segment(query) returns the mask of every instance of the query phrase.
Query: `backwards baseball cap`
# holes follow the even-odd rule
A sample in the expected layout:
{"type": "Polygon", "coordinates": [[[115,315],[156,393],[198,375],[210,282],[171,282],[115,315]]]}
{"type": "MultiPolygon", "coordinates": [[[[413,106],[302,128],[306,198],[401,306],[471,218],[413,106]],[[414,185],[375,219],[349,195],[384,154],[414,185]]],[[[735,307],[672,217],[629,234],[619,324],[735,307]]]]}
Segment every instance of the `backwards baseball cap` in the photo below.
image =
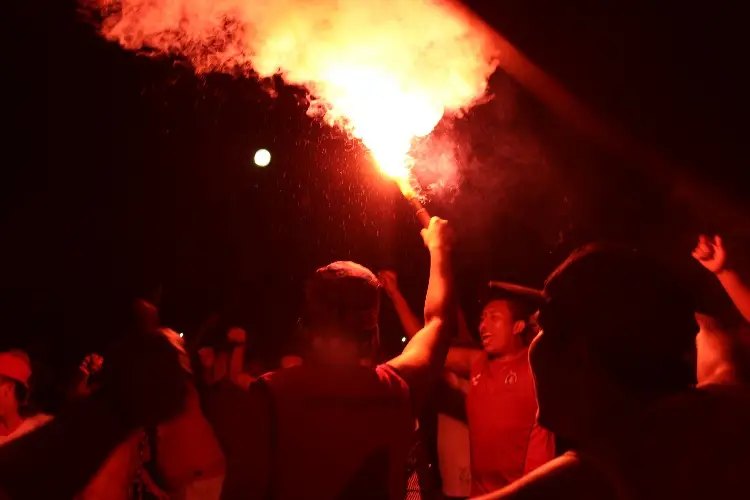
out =
{"type": "Polygon", "coordinates": [[[483,294],[483,302],[486,303],[495,300],[505,300],[510,301],[518,305],[522,309],[518,311],[524,316],[529,316],[533,314],[544,301],[544,296],[542,291],[540,290],[511,283],[495,281],[490,281],[487,288],[483,294]]]}
{"type": "Polygon", "coordinates": [[[490,281],[488,284],[488,297],[490,300],[494,299],[499,300],[503,299],[514,300],[525,302],[531,305],[540,305],[544,300],[544,296],[542,290],[506,282],[490,281]]]}
{"type": "Polygon", "coordinates": [[[308,283],[306,288],[303,323],[307,328],[318,328],[335,327],[354,334],[362,334],[361,341],[369,340],[369,336],[377,329],[380,301],[380,284],[376,276],[368,269],[356,263],[347,261],[339,261],[318,269],[308,283]]]}
{"type": "Polygon", "coordinates": [[[20,383],[27,388],[29,387],[29,379],[32,373],[29,359],[25,352],[18,350],[12,350],[12,351],[0,353],[0,375],[20,383]]]}

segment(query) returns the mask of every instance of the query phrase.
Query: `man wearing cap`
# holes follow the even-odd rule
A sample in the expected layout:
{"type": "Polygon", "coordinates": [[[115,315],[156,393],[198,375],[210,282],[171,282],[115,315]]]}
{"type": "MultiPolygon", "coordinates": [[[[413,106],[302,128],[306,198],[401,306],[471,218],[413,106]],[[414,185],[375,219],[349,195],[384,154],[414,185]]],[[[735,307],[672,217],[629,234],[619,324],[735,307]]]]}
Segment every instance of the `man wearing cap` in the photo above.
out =
{"type": "Polygon", "coordinates": [[[0,353],[0,445],[17,438],[31,431],[49,421],[51,417],[44,415],[38,415],[28,418],[23,418],[20,413],[21,408],[26,404],[29,392],[29,379],[31,375],[31,369],[29,359],[25,352],[18,350],[0,353]]]}
{"type": "Polygon", "coordinates": [[[425,326],[396,358],[379,365],[374,363],[379,335],[379,282],[370,270],[351,262],[336,262],[318,270],[307,285],[302,320],[308,348],[303,364],[268,374],[252,384],[247,394],[250,399],[245,410],[246,433],[233,444],[238,454],[245,449],[249,454],[244,460],[233,452],[229,461],[223,498],[328,499],[381,499],[402,500],[406,486],[406,461],[412,439],[417,408],[441,372],[450,339],[455,333],[456,318],[450,263],[450,241],[446,222],[434,217],[422,235],[431,257],[430,279],[425,304],[425,326]]]}
{"type": "Polygon", "coordinates": [[[741,386],[709,384],[696,388],[695,340],[698,329],[692,305],[683,286],[660,265],[628,249],[591,246],[575,252],[547,279],[537,321],[542,330],[530,346],[530,362],[535,377],[540,423],[573,444],[573,451],[557,458],[507,488],[480,498],[486,500],[577,498],[585,500],[674,498],[682,500],[746,498],[747,494],[747,472],[750,468],[750,397],[741,386]]]}
{"type": "Polygon", "coordinates": [[[446,367],[458,373],[468,374],[470,382],[466,403],[470,437],[472,474],[472,495],[487,493],[510,484],[553,458],[555,451],[553,435],[539,426],[536,419],[537,409],[533,378],[528,361],[528,346],[536,331],[531,320],[538,304],[539,291],[506,283],[490,282],[486,304],[482,312],[479,329],[483,350],[455,348],[449,352],[446,367]]]}
{"type": "MultiPolygon", "coordinates": [[[[506,283],[491,282],[480,322],[480,332],[483,349],[467,347],[450,347],[445,368],[456,374],[469,380],[466,396],[466,409],[470,447],[471,479],[471,495],[478,495],[504,487],[553,458],[555,452],[553,435],[538,425],[536,421],[537,408],[533,380],[528,361],[528,345],[535,332],[531,319],[541,299],[541,291],[506,283]]],[[[417,321],[399,291],[393,273],[385,272],[387,288],[407,334],[413,329],[408,326],[417,321]]]]}

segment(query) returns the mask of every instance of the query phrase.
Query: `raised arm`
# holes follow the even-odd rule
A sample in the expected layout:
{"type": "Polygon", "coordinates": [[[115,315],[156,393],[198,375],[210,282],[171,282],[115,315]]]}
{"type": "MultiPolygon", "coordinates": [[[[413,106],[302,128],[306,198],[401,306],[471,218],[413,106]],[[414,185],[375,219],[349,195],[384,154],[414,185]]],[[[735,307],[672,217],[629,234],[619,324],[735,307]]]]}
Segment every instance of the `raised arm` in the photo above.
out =
{"type": "Polygon", "coordinates": [[[405,333],[408,339],[412,338],[423,328],[423,322],[412,310],[402,294],[398,285],[397,276],[394,271],[386,270],[380,272],[378,276],[383,287],[393,304],[405,333]]]}
{"type": "MultiPolygon", "coordinates": [[[[383,271],[379,273],[379,278],[386,292],[393,302],[395,308],[408,339],[412,338],[423,328],[423,323],[413,312],[400,291],[397,280],[397,275],[392,271],[383,271]]],[[[483,352],[479,349],[456,347],[450,347],[446,359],[445,368],[464,377],[468,377],[473,363],[483,352]]],[[[458,307],[458,340],[464,342],[472,341],[462,310],[458,307]]]]}
{"type": "Polygon", "coordinates": [[[228,330],[227,338],[232,348],[229,359],[228,372],[229,381],[246,390],[255,378],[250,375],[244,369],[247,335],[244,329],[237,327],[233,327],[228,330]]]}
{"type": "Polygon", "coordinates": [[[702,234],[692,255],[697,260],[708,270],[712,272],[717,278],[733,302],[740,313],[746,321],[750,322],[750,287],[744,283],[738,273],[727,265],[727,256],[720,236],[716,236],[712,239],[702,234]]]}
{"type": "Polygon", "coordinates": [[[457,311],[454,296],[453,274],[450,261],[451,253],[451,242],[446,221],[433,217],[428,228],[422,231],[422,235],[431,257],[430,275],[425,304],[425,326],[416,333],[400,355],[388,362],[406,380],[417,399],[424,397],[430,386],[442,373],[450,341],[457,333],[457,311]]]}
{"type": "Polygon", "coordinates": [[[112,451],[137,428],[154,425],[177,414],[183,406],[188,374],[183,370],[174,347],[162,336],[149,334],[131,334],[113,350],[102,372],[103,386],[89,397],[74,402],[47,424],[0,447],[0,487],[8,498],[16,499],[37,498],[73,498],[89,481],[112,451]]]}
{"type": "MultiPolygon", "coordinates": [[[[393,304],[408,339],[411,339],[423,326],[422,320],[414,313],[399,289],[396,272],[389,270],[385,270],[380,272],[378,276],[380,281],[393,304]]],[[[467,343],[473,341],[462,309],[458,307],[458,340],[467,343]]]]}
{"type": "Polygon", "coordinates": [[[93,390],[89,384],[90,378],[101,370],[103,363],[103,359],[100,355],[93,353],[86,356],[79,367],[74,382],[72,390],[72,397],[84,397],[90,395],[93,390]]]}

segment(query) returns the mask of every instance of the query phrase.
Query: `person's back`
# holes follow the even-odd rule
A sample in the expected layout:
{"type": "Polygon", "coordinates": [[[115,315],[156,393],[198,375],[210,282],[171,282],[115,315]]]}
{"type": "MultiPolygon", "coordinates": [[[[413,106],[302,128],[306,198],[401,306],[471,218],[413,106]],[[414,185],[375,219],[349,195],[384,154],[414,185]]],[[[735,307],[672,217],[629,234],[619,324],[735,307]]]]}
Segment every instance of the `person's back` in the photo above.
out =
{"type": "Polygon", "coordinates": [[[225,471],[224,456],[213,430],[201,410],[197,390],[189,384],[185,407],[177,416],[157,426],[156,460],[159,471],[163,477],[166,485],[172,492],[180,492],[196,481],[216,480],[220,482],[225,471]]]}
{"type": "Polygon", "coordinates": [[[127,500],[131,493],[131,488],[136,478],[140,464],[140,442],[143,438],[143,431],[138,431],[132,434],[113,451],[102,464],[100,468],[87,485],[77,496],[75,500],[127,500]]]}
{"type": "Polygon", "coordinates": [[[747,473],[750,463],[750,393],[738,387],[711,385],[680,394],[661,402],[606,433],[606,438],[590,443],[578,450],[567,453],[509,487],[478,500],[531,500],[551,498],[576,498],[580,500],[644,500],[673,498],[683,500],[721,499],[726,500],[747,498],[747,473]]]}
{"type": "Polygon", "coordinates": [[[352,262],[335,262],[318,270],[308,283],[301,322],[309,351],[302,365],[269,374],[251,384],[244,402],[238,401],[238,410],[244,415],[221,434],[232,437],[232,452],[227,454],[227,474],[222,498],[321,499],[356,499],[403,500],[406,484],[406,461],[413,434],[417,407],[441,373],[450,339],[456,332],[457,323],[449,258],[450,242],[444,220],[433,219],[423,237],[431,255],[430,278],[425,306],[425,325],[405,347],[402,353],[385,364],[371,367],[379,340],[379,281],[370,270],[352,262]]]}
{"type": "Polygon", "coordinates": [[[683,500],[748,498],[747,473],[750,469],[750,393],[737,387],[710,385],[675,396],[658,404],[623,426],[618,433],[609,433],[610,438],[581,451],[581,459],[605,478],[620,499],[676,498],[683,500]]]}
{"type": "Polygon", "coordinates": [[[389,366],[381,365],[374,368],[359,366],[335,367],[306,363],[300,366],[268,374],[264,378],[270,389],[275,419],[275,450],[279,473],[274,479],[273,490],[276,498],[304,498],[313,496],[321,498],[398,498],[404,491],[406,459],[415,423],[406,382],[389,366]],[[308,489],[315,484],[315,492],[308,489]]]}

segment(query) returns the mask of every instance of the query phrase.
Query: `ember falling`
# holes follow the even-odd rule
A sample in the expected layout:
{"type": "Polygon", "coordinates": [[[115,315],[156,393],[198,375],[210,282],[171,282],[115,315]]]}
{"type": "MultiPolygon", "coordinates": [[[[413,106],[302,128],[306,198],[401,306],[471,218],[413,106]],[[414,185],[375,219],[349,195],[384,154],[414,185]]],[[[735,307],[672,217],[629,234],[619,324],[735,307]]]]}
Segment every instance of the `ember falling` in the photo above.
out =
{"type": "Polygon", "coordinates": [[[344,129],[367,146],[381,171],[395,180],[406,197],[414,198],[414,181],[409,174],[414,160],[409,154],[414,139],[428,135],[443,117],[458,116],[484,97],[488,79],[497,66],[497,57],[488,28],[448,1],[428,0],[385,0],[368,2],[331,0],[276,0],[270,3],[251,0],[82,0],[83,4],[101,17],[100,34],[130,50],[147,49],[149,54],[181,56],[189,60],[197,73],[218,72],[253,74],[262,80],[280,74],[286,83],[305,87],[310,97],[309,114],[344,129]]]}

